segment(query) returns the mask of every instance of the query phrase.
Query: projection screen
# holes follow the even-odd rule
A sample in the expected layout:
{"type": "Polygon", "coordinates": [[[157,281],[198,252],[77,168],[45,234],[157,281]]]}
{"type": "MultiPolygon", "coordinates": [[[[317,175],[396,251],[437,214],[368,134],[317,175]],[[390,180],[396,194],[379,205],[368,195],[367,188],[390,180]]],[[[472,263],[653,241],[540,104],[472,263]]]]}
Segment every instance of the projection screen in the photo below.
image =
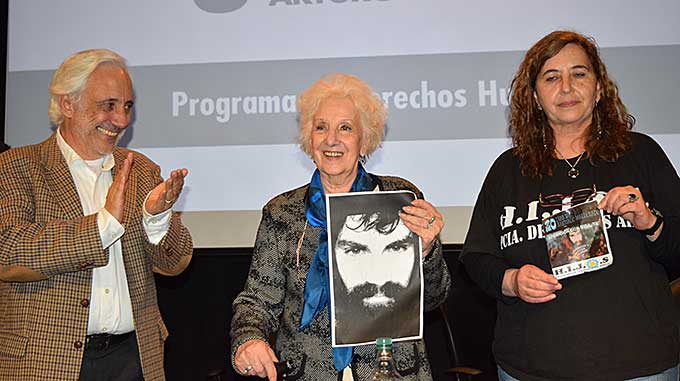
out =
{"type": "Polygon", "coordinates": [[[176,167],[187,167],[190,172],[183,196],[177,206],[195,238],[197,247],[247,247],[253,244],[261,207],[275,195],[307,183],[315,166],[297,147],[296,95],[325,74],[336,72],[352,73],[367,81],[388,105],[389,117],[384,145],[367,162],[369,172],[403,176],[419,186],[428,199],[443,211],[447,223],[441,237],[446,244],[463,242],[472,207],[484,177],[493,160],[510,145],[507,132],[507,96],[509,83],[526,49],[545,34],[557,29],[574,30],[595,37],[627,107],[638,120],[635,129],[652,135],[663,146],[676,168],[680,168],[680,126],[675,115],[680,78],[680,1],[574,0],[568,6],[531,0],[521,2],[442,0],[144,0],[92,1],[10,0],[9,9],[6,140],[12,146],[39,143],[53,132],[47,115],[48,85],[53,72],[66,56],[83,49],[108,47],[128,59],[136,93],[135,119],[120,144],[142,152],[161,165],[165,174],[176,167]]]}

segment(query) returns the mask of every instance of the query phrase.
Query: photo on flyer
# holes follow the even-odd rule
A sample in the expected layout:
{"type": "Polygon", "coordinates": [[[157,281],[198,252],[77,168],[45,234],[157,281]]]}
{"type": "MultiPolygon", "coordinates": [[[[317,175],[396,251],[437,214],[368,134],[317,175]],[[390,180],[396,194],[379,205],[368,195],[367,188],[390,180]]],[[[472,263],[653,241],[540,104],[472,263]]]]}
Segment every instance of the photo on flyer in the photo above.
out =
{"type": "Polygon", "coordinates": [[[611,265],[613,258],[610,247],[607,232],[604,226],[603,215],[602,211],[598,209],[596,201],[590,201],[572,207],[545,218],[543,222],[543,226],[547,249],[553,275],[557,278],[561,279],[584,273],[601,269],[611,265]]]}

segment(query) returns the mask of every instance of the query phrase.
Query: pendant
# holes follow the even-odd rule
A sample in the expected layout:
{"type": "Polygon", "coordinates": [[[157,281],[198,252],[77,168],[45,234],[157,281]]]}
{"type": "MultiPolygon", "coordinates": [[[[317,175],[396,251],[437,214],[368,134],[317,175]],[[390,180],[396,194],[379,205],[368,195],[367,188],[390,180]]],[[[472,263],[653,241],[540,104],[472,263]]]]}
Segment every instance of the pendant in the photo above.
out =
{"type": "Polygon", "coordinates": [[[579,170],[573,167],[567,173],[570,178],[575,179],[577,178],[580,174],[579,170]]]}

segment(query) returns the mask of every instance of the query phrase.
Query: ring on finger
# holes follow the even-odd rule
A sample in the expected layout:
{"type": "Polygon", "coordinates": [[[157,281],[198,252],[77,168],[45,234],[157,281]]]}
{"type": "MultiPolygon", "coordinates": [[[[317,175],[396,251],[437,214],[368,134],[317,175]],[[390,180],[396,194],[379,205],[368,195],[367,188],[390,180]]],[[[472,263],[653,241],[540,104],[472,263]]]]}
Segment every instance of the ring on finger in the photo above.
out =
{"type": "Polygon", "coordinates": [[[247,374],[253,369],[253,366],[252,365],[248,365],[244,370],[244,373],[247,374]]]}
{"type": "Polygon", "coordinates": [[[436,221],[436,217],[434,215],[432,218],[428,220],[427,225],[427,229],[430,229],[435,221],[436,221]]]}
{"type": "Polygon", "coordinates": [[[637,195],[633,193],[629,193],[628,196],[628,202],[631,203],[632,203],[638,200],[638,196],[637,195]]]}

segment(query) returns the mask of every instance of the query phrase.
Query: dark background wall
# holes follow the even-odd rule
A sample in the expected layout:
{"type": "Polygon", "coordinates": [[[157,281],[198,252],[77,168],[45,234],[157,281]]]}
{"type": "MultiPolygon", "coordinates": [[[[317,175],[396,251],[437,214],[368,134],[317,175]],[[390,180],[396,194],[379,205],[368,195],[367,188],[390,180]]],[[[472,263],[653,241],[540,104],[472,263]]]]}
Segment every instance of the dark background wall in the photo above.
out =
{"type": "MultiPolygon", "coordinates": [[[[224,369],[223,381],[243,379],[231,370],[230,359],[229,325],[232,316],[231,302],[243,287],[250,265],[252,248],[239,249],[197,249],[190,267],[178,277],[157,277],[160,309],[171,334],[166,343],[166,369],[168,380],[205,380],[208,373],[214,370],[224,369]]],[[[460,249],[460,245],[445,245],[444,255],[454,280],[446,307],[453,329],[456,344],[462,364],[480,369],[485,372],[475,380],[497,380],[490,348],[495,318],[495,305],[493,300],[487,296],[476,286],[472,284],[457,260],[460,249]]],[[[444,371],[453,366],[446,331],[439,310],[426,313],[424,330],[427,348],[435,380],[453,380],[444,371]]]]}
{"type": "Polygon", "coordinates": [[[6,74],[7,30],[7,26],[8,2],[2,1],[4,2],[0,2],[0,77],[0,89],[3,89],[0,93],[0,152],[3,151],[5,131],[5,98],[6,74]]]}

